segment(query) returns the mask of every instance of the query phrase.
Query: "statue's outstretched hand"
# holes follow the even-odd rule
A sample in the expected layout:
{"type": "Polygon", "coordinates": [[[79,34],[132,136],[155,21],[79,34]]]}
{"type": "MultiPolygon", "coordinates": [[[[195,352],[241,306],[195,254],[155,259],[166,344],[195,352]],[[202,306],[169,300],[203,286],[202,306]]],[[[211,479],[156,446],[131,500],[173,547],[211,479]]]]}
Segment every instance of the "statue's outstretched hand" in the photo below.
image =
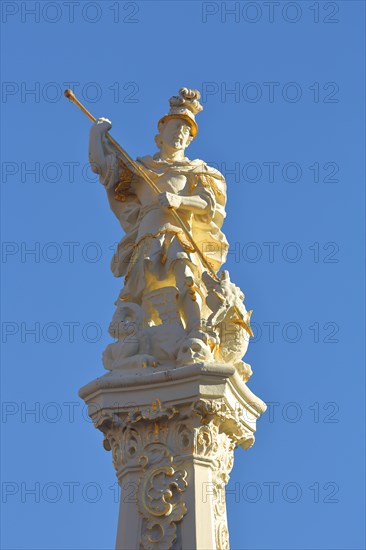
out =
{"type": "Polygon", "coordinates": [[[160,205],[161,206],[165,208],[178,208],[181,204],[181,197],[175,194],[167,192],[163,192],[158,195],[158,201],[160,205]]]}
{"type": "Polygon", "coordinates": [[[102,117],[101,119],[100,117],[95,125],[95,126],[97,130],[104,134],[109,131],[112,127],[112,124],[110,120],[102,117]]]}
{"type": "MultiPolygon", "coordinates": [[[[99,118],[96,123],[92,125],[90,129],[89,150],[89,160],[91,165],[92,171],[100,175],[105,174],[111,171],[111,163],[116,163],[117,161],[113,159],[109,158],[114,151],[106,138],[106,133],[111,129],[112,125],[111,121],[106,118],[99,118]]],[[[105,178],[103,177],[102,183],[107,186],[110,185],[105,183],[105,178]]],[[[111,183],[115,184],[116,180],[111,183]]]]}

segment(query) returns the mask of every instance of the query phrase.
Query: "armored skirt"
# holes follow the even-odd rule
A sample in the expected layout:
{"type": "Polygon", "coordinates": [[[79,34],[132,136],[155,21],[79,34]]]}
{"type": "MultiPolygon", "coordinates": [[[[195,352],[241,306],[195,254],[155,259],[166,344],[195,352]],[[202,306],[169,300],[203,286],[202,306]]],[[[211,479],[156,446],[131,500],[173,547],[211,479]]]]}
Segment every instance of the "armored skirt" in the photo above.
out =
{"type": "Polygon", "coordinates": [[[174,269],[175,263],[180,260],[189,265],[193,274],[197,277],[199,272],[198,259],[193,260],[192,255],[194,251],[190,244],[186,240],[184,233],[179,233],[172,231],[164,231],[155,235],[145,235],[135,246],[129,262],[125,279],[125,285],[120,298],[127,299],[133,296],[135,300],[139,301],[144,293],[150,292],[167,285],[167,281],[171,280],[171,284],[175,285],[174,269]]]}

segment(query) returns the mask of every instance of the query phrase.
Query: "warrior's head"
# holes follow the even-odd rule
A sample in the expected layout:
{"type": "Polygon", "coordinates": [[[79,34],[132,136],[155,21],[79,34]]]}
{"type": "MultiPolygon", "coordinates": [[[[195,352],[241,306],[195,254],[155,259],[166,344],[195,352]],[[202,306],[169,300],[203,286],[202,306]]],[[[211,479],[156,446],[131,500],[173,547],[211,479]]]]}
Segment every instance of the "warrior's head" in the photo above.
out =
{"type": "Polygon", "coordinates": [[[198,90],[193,90],[186,88],[179,89],[179,96],[173,96],[170,100],[170,109],[169,113],[160,119],[158,123],[159,134],[154,138],[159,149],[165,148],[172,149],[172,151],[184,150],[189,145],[196,135],[198,131],[198,127],[194,116],[204,108],[199,104],[200,94],[198,90]]]}

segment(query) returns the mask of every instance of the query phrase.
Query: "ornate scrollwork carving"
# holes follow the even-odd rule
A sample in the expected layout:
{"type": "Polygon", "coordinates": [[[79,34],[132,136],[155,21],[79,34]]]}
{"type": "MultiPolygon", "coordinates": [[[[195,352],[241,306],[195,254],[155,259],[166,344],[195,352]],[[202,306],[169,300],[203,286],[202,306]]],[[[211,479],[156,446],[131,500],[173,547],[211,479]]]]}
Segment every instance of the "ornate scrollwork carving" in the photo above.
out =
{"type": "Polygon", "coordinates": [[[203,422],[206,422],[211,420],[213,416],[223,418],[227,416],[228,409],[225,403],[221,400],[216,400],[200,399],[193,403],[192,408],[193,412],[200,416],[203,422]]]}
{"type": "Polygon", "coordinates": [[[255,439],[254,435],[245,425],[243,421],[245,417],[245,410],[239,406],[234,409],[230,409],[224,401],[211,399],[198,399],[192,406],[193,412],[199,416],[205,425],[213,423],[221,426],[220,431],[227,433],[234,444],[234,448],[239,445],[248,450],[254,443],[255,439]]]}
{"type": "Polygon", "coordinates": [[[217,454],[219,445],[218,436],[218,428],[212,424],[199,427],[196,432],[196,453],[202,456],[210,457],[215,459],[217,454]]]}
{"type": "Polygon", "coordinates": [[[191,426],[187,423],[180,423],[177,425],[176,436],[176,448],[182,452],[193,452],[193,431],[191,426]]]}
{"type": "Polygon", "coordinates": [[[183,494],[187,486],[187,472],[181,466],[177,466],[168,448],[159,443],[154,443],[146,446],[141,461],[144,468],[144,474],[140,480],[138,490],[138,502],[139,510],[144,520],[144,527],[141,542],[144,549],[148,550],[167,549],[171,548],[176,538],[176,522],[180,521],[188,510],[183,500],[183,494]]]}
{"type": "Polygon", "coordinates": [[[163,419],[170,420],[180,412],[173,406],[165,407],[164,408],[159,399],[158,399],[149,406],[132,411],[129,412],[126,418],[126,422],[135,423],[141,420],[155,421],[163,419]]]}
{"type": "Polygon", "coordinates": [[[229,534],[226,520],[224,521],[218,522],[218,525],[216,531],[216,546],[217,550],[230,550],[229,541],[229,534]]]}
{"type": "Polygon", "coordinates": [[[250,446],[255,438],[245,425],[243,411],[239,408],[232,410],[223,399],[206,399],[200,398],[189,407],[185,408],[163,405],[158,398],[151,405],[109,415],[105,414],[98,426],[105,435],[104,445],[107,450],[112,450],[113,460],[119,479],[123,479],[126,471],[139,471],[137,490],[137,509],[142,518],[142,525],[140,541],[142,550],[167,550],[174,547],[177,536],[177,525],[188,511],[184,498],[189,478],[190,456],[212,468],[211,480],[212,484],[211,490],[214,520],[215,546],[216,550],[229,550],[229,536],[227,526],[225,490],[233,464],[235,447],[239,444],[250,446]]]}
{"type": "Polygon", "coordinates": [[[244,412],[239,406],[233,411],[223,400],[207,399],[198,399],[192,406],[193,412],[201,419],[202,425],[196,429],[195,452],[201,457],[211,460],[214,466],[212,476],[212,498],[215,521],[215,537],[217,550],[229,550],[229,535],[227,525],[225,489],[234,460],[234,449],[239,444],[248,448],[254,443],[254,436],[243,422],[244,412]]]}

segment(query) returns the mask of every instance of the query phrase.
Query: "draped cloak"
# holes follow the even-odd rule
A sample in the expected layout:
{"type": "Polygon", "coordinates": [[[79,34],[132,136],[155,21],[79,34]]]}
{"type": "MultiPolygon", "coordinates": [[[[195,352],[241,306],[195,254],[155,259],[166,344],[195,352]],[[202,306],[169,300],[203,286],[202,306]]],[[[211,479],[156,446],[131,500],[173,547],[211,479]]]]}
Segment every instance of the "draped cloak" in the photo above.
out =
{"type": "MultiPolygon", "coordinates": [[[[158,282],[166,280],[174,262],[180,259],[187,261],[198,279],[201,279],[202,272],[207,270],[179,225],[166,210],[159,228],[159,213],[155,212],[157,221],[151,232],[141,232],[142,219],[153,209],[161,209],[157,202],[143,207],[133,190],[134,184],[140,177],[134,175],[126,185],[126,175],[120,162],[115,155],[107,155],[107,169],[101,176],[101,181],[106,187],[111,207],[126,234],[119,243],[111,262],[111,270],[116,277],[125,276],[125,286],[121,295],[132,301],[140,302],[146,283],[146,269],[152,270],[158,282]],[[125,188],[125,194],[121,198],[116,192],[121,186],[125,188]]],[[[178,175],[185,175],[187,182],[185,189],[175,194],[182,196],[200,196],[208,205],[204,212],[200,213],[177,209],[178,214],[183,218],[189,228],[192,237],[214,271],[218,271],[226,260],[228,243],[221,229],[225,217],[226,191],[226,182],[222,174],[199,159],[168,162],[149,156],[145,156],[136,160],[158,187],[160,178],[178,175]]]]}

